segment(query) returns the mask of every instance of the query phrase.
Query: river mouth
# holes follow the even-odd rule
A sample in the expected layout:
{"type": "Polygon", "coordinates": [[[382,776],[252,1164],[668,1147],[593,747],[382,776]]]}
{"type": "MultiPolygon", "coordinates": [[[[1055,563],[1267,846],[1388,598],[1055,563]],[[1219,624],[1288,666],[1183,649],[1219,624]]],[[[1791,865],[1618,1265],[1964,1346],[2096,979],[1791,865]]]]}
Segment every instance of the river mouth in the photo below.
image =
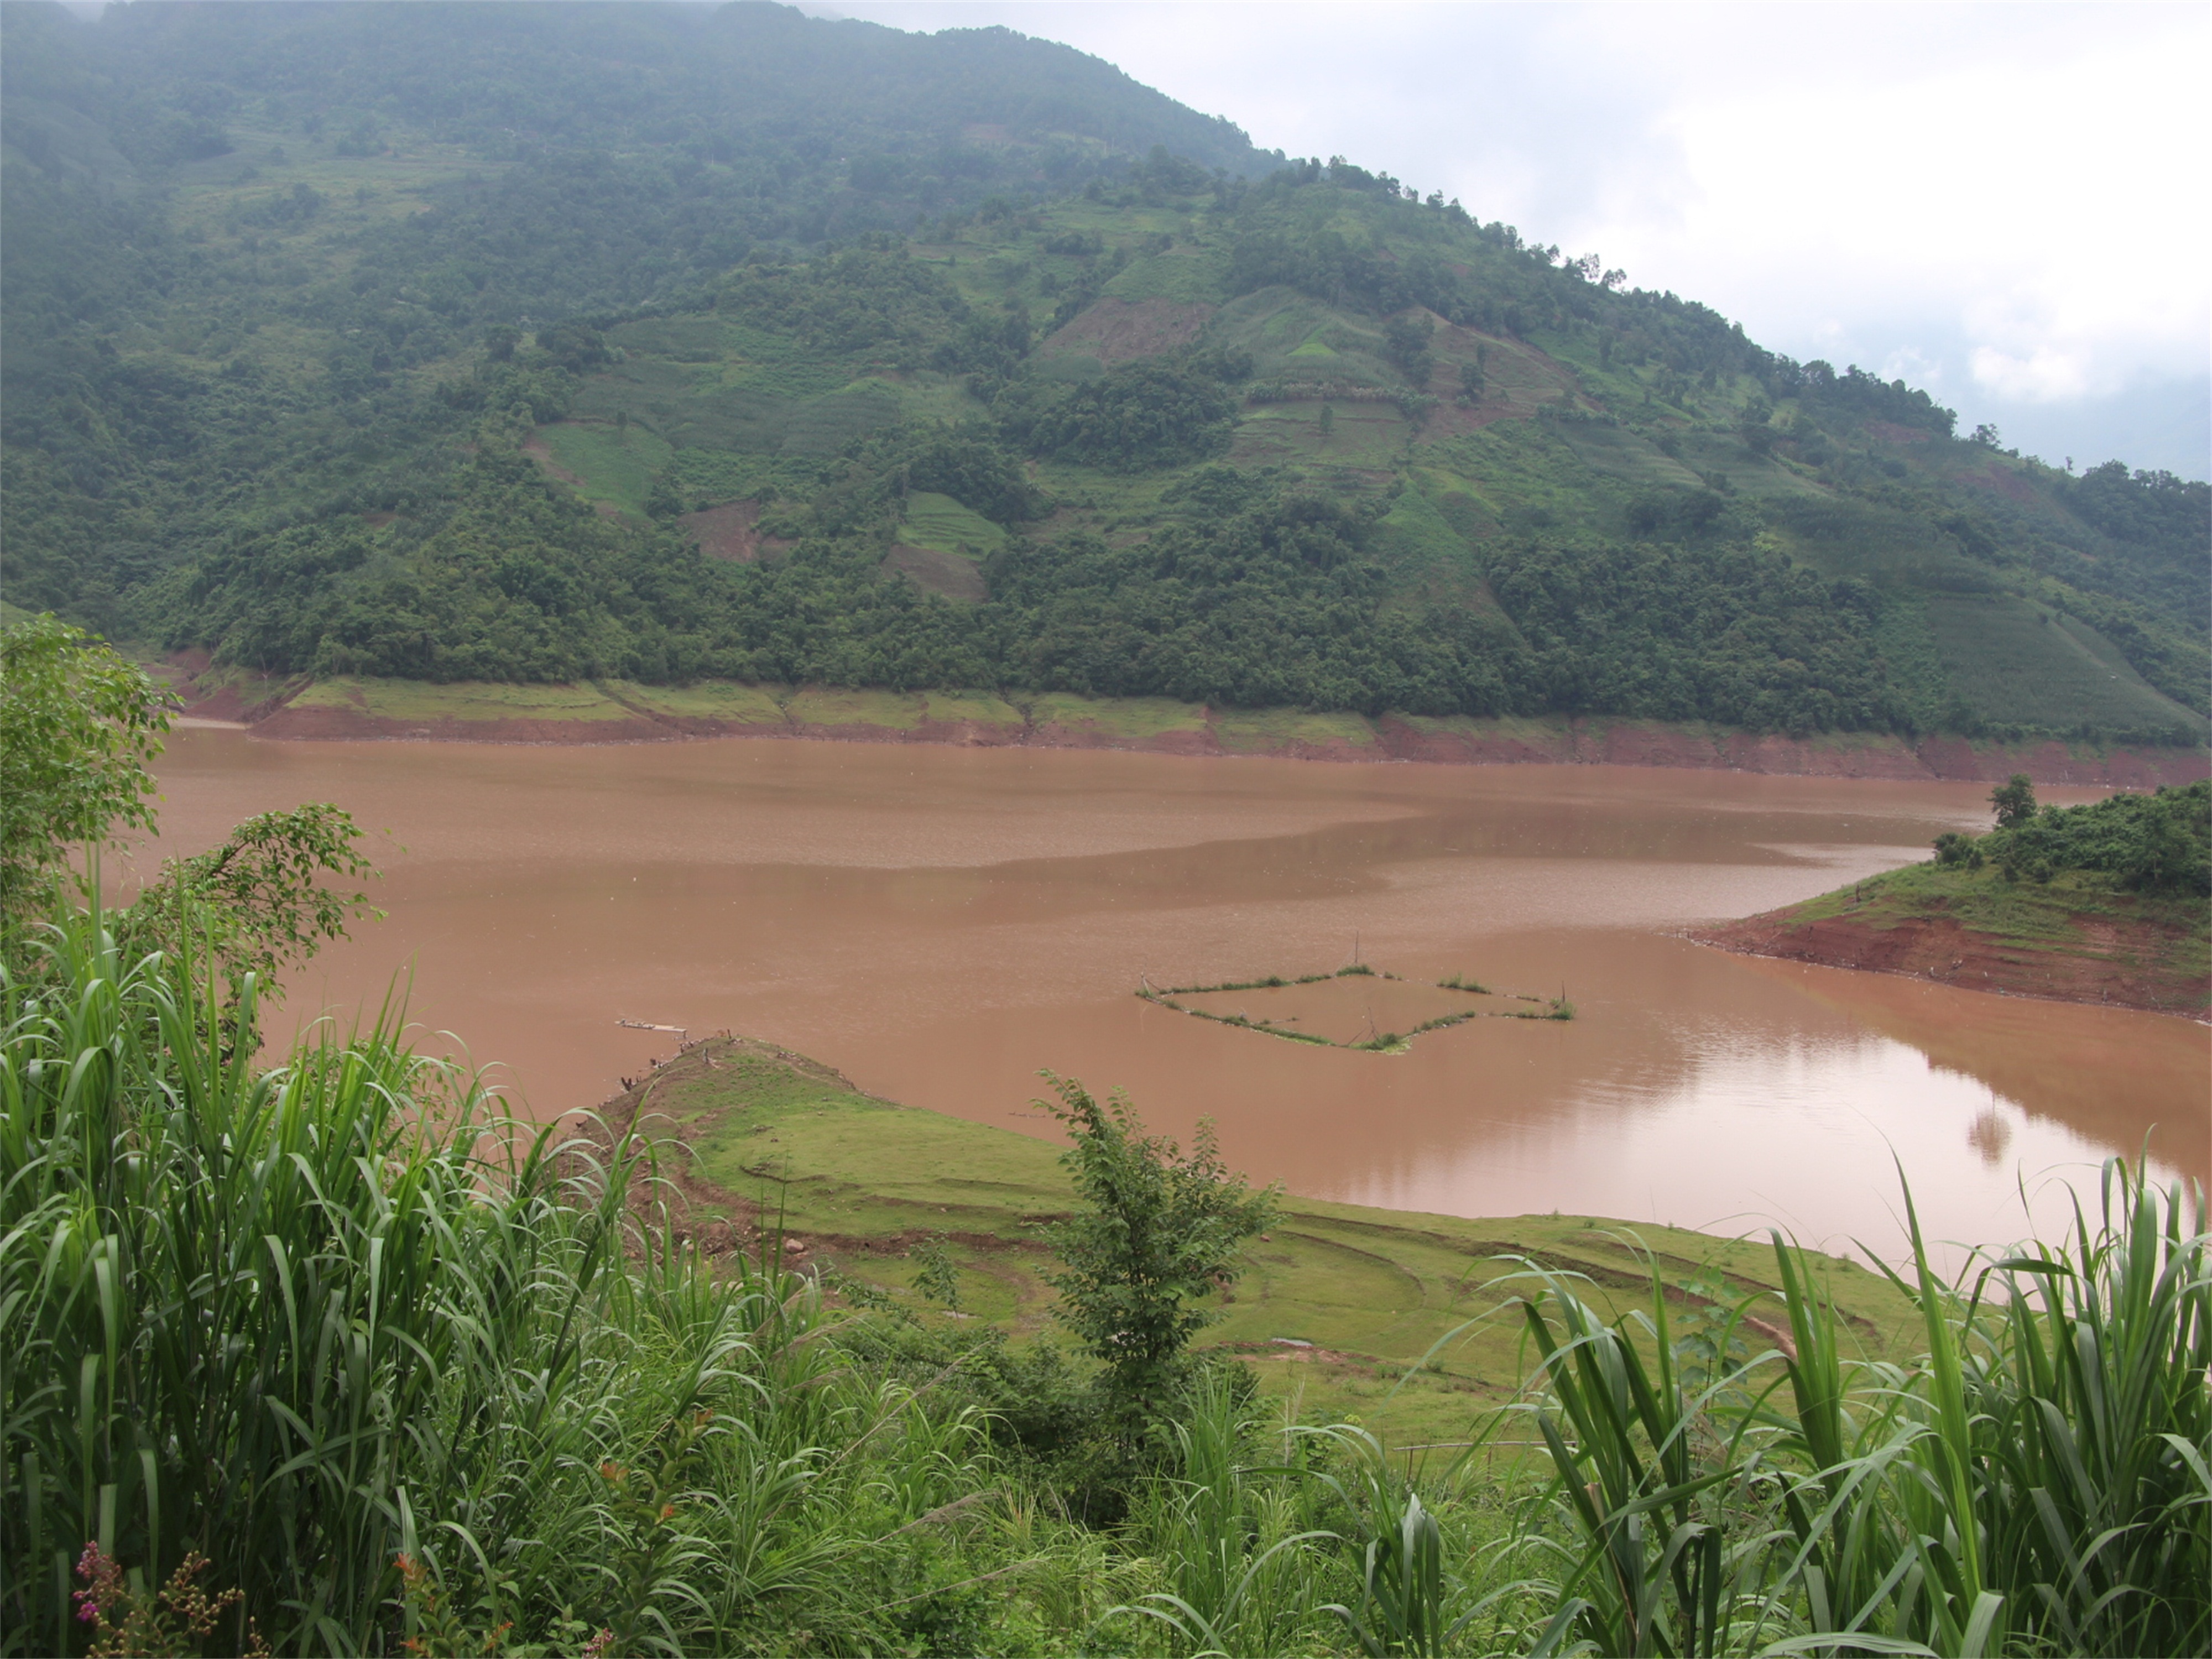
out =
{"type": "Polygon", "coordinates": [[[400,979],[426,1048],[498,1063],[514,1097],[540,1116],[593,1106],[675,1040],[616,1022],[746,1033],[812,1054],[883,1097],[1048,1137],[1041,1069],[1130,1091],[1149,1125],[1182,1137],[1212,1116],[1231,1164],[1312,1196],[1474,1216],[1566,1210],[1734,1231],[1778,1224],[1818,1244],[1895,1239],[1900,1160],[1931,1234],[1990,1242],[2023,1232],[2020,1182],[2046,1218],[2063,1212],[2051,1171],[2084,1181],[2101,1157],[2151,1147],[2161,1170],[2204,1176],[2212,1031],[2177,1018],[1997,998],[1932,984],[1732,956],[1673,936],[1686,926],[1771,908],[1918,857],[1936,833],[1986,823],[1985,785],[1851,781],[1599,767],[1363,766],[1070,751],[720,741],[572,750],[467,744],[268,743],[234,731],[179,731],[162,762],[164,854],[198,851],[250,812],[326,799],[379,831],[377,902],[390,912],[297,976],[292,1014],[372,1012],[400,979]],[[1425,1033],[1401,1054],[1303,1044],[1146,1004],[1135,990],[1331,972],[1357,959],[1430,984],[1453,975],[1574,1006],[1571,1021],[1483,1018],[1425,1033]]]}

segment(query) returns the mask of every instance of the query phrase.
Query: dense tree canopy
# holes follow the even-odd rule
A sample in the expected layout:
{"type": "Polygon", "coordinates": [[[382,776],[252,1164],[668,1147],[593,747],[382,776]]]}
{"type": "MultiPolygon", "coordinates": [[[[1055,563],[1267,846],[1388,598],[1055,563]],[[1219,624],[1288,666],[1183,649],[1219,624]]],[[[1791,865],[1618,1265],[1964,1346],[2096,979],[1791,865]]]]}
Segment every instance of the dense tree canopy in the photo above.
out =
{"type": "Polygon", "coordinates": [[[382,8],[111,9],[95,26],[35,4],[8,10],[0,482],[7,599],[154,648],[197,647],[270,673],[520,679],[732,678],[1082,690],[1410,714],[1577,710],[1765,726],[2195,739],[2212,704],[2212,491],[2112,463],[2077,479],[1953,438],[1953,415],[1901,381],[1768,354],[1717,313],[1340,158],[1284,163],[1091,59],[993,29],[917,37],[761,6],[561,10],[444,6],[407,26],[382,8]],[[707,557],[684,517],[711,507],[748,514],[747,564],[707,557]],[[912,543],[976,568],[915,575],[912,543]]]}

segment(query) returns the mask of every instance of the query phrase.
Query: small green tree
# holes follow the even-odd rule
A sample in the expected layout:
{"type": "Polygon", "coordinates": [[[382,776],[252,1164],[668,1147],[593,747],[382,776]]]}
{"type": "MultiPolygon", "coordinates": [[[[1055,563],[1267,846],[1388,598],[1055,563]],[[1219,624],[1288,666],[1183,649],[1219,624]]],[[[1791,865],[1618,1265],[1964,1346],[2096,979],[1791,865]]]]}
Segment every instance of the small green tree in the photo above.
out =
{"type": "MultiPolygon", "coordinates": [[[[81,630],[45,615],[0,632],[0,933],[20,945],[26,924],[52,915],[70,854],[106,842],[125,828],[154,830],[155,781],[149,770],[169,724],[169,697],[141,670],[81,630]]],[[[347,812],[330,804],[309,804],[246,819],[217,848],[167,863],[130,908],[108,914],[119,943],[133,953],[157,950],[221,967],[236,993],[249,973],[269,992],[278,969],[310,957],[324,941],[343,937],[349,919],[374,913],[363,893],[325,885],[331,876],[349,883],[376,873],[355,847],[362,834],[347,812]]]]}
{"type": "Polygon", "coordinates": [[[1076,1081],[1049,1078],[1059,1100],[1038,1102],[1066,1127],[1073,1145],[1061,1156],[1087,1208],[1048,1235],[1065,1268],[1050,1279],[1061,1294],[1057,1316],[1105,1367],[1108,1390],[1124,1437],[1160,1415],[1189,1368],[1184,1351],[1192,1335],[1221,1316],[1200,1303],[1236,1282],[1242,1243],[1270,1224],[1279,1189],[1255,1190],[1219,1161],[1211,1121],[1202,1121],[1188,1157],[1172,1139],[1146,1135],[1127,1096],[1117,1092],[1102,1106],[1076,1081]]]}
{"type": "Polygon", "coordinates": [[[377,875],[376,867],[356,849],[362,833],[347,811],[331,804],[308,803],[290,810],[260,814],[237,825],[223,844],[205,853],[165,863],[159,877],[117,921],[122,937],[133,948],[198,957],[222,967],[235,990],[248,973],[257,975],[264,995],[276,987],[277,970],[311,957],[324,942],[345,938],[347,921],[361,915],[379,916],[363,892],[325,885],[330,876],[349,884],[377,875]]]}
{"type": "Polygon", "coordinates": [[[941,1238],[933,1235],[909,1250],[908,1255],[921,1263],[915,1275],[915,1287],[948,1310],[957,1311],[959,1305],[958,1269],[945,1249],[941,1238]]]}
{"type": "Polygon", "coordinates": [[[1414,390],[1424,389],[1433,369],[1433,355],[1431,349],[1435,323],[1425,315],[1417,318],[1404,316],[1389,319],[1384,325],[1383,354],[1414,390]]]}
{"type": "Polygon", "coordinates": [[[2023,773],[2014,773],[2008,781],[1993,790],[1990,798],[1996,816],[1996,827],[2002,831],[2016,829],[2030,822],[2037,813],[2038,806],[2030,776],[2023,773]]]}
{"type": "Polygon", "coordinates": [[[155,783],[148,768],[161,751],[169,721],[169,698],[145,673],[108,647],[48,614],[0,630],[0,926],[15,924],[48,902],[74,850],[100,846],[121,830],[153,828],[155,783]]]}

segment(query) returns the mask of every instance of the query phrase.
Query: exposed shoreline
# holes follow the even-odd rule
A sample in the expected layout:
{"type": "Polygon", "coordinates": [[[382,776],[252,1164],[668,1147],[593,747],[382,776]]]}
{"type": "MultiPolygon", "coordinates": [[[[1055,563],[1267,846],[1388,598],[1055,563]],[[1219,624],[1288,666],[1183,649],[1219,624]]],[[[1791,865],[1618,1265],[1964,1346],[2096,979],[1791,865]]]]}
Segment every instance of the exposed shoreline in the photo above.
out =
{"type": "Polygon", "coordinates": [[[1733,952],[1917,979],[1987,993],[2173,1015],[2203,1022],[2212,1018],[2212,963],[2205,957],[2202,934],[2158,914],[2115,915],[2110,906],[2070,908],[2063,891],[2051,895],[2050,908],[2060,925],[2054,935],[2039,937],[1972,927],[1933,903],[1903,914],[1878,902],[1853,915],[1848,888],[1795,906],[1683,932],[1682,938],[1733,952]]]}
{"type": "Polygon", "coordinates": [[[170,669],[188,717],[243,725],[263,738],[332,741],[420,740],[539,744],[604,744],[735,737],[994,747],[1108,749],[1188,756],[1254,756],[1371,763],[1411,762],[1451,764],[1610,764],[1886,781],[1997,781],[2021,771],[2045,785],[2144,788],[2212,776],[2212,750],[2060,743],[1983,744],[1960,738],[1836,732],[1803,738],[1694,723],[1591,717],[1362,716],[1223,709],[1160,699],[1111,699],[1048,693],[1017,704],[988,693],[894,692],[715,684],[678,689],[601,681],[556,687],[359,680],[273,682],[208,670],[204,662],[179,659],[170,669]]]}

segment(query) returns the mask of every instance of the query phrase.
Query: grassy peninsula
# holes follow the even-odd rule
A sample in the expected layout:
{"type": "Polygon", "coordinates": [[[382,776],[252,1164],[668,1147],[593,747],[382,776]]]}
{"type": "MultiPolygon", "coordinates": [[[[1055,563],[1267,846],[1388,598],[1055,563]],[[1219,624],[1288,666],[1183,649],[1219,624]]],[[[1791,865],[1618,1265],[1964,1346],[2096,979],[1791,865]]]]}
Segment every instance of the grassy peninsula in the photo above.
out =
{"type": "Polygon", "coordinates": [[[1932,858],[1784,908],[1696,932],[1692,936],[1729,950],[1922,977],[1976,989],[2203,1017],[2212,1000],[2212,789],[2203,782],[2069,808],[2037,807],[2022,776],[1996,791],[2001,827],[1983,836],[1943,836],[1932,858]]]}
{"type": "MultiPolygon", "coordinates": [[[[1054,1337],[1047,1229],[1076,1202],[1054,1142],[869,1097],[818,1062],[754,1041],[716,1037],[692,1045],[603,1109],[609,1123],[659,1142],[684,1194],[682,1230],[715,1252],[755,1253],[780,1233],[794,1257],[864,1306],[879,1297],[947,1333],[987,1326],[1024,1343],[1054,1337]]],[[[1672,1228],[1568,1214],[1472,1220],[1286,1197],[1266,1237],[1248,1244],[1241,1276],[1201,1345],[1251,1366],[1266,1399],[1319,1421],[1355,1418],[1393,1444],[1465,1442],[1478,1418],[1519,1390],[1527,1358],[1522,1323],[1502,1310],[1518,1287],[1500,1284],[1522,1259],[1581,1276],[1598,1303],[1624,1307],[1649,1297],[1654,1265],[1684,1314],[1747,1293],[1778,1294],[1772,1254],[1764,1240],[1729,1240],[1672,1228]]],[[[1845,1321],[1872,1352],[1903,1352],[1912,1311],[1889,1283],[1863,1266],[1837,1260],[1822,1264],[1845,1321]]]]}

